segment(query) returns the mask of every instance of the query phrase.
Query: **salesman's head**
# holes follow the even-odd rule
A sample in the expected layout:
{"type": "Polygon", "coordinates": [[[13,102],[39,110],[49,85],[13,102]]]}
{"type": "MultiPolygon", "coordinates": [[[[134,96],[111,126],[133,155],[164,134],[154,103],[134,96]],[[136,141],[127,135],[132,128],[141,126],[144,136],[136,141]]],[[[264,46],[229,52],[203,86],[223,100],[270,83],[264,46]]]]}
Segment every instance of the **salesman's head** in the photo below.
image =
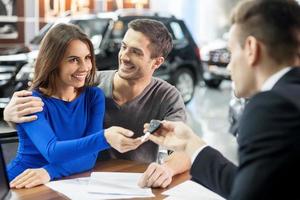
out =
{"type": "Polygon", "coordinates": [[[278,71],[283,67],[299,65],[300,61],[300,6],[296,1],[292,0],[244,0],[237,5],[233,11],[231,21],[232,24],[229,35],[229,49],[231,52],[231,60],[228,66],[233,81],[235,86],[235,92],[238,97],[249,97],[259,91],[262,84],[270,75],[278,71]]]}

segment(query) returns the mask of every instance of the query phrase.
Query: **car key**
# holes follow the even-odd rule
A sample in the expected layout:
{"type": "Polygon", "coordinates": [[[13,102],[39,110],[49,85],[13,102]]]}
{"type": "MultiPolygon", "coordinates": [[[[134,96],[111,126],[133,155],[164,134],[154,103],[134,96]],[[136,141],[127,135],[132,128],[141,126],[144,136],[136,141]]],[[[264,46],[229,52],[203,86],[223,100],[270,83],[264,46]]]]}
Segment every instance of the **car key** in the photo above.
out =
{"type": "Polygon", "coordinates": [[[161,125],[161,122],[158,120],[151,120],[149,126],[149,127],[144,136],[142,136],[141,140],[143,143],[146,139],[147,137],[148,139],[149,135],[153,133],[159,129],[161,125]]]}

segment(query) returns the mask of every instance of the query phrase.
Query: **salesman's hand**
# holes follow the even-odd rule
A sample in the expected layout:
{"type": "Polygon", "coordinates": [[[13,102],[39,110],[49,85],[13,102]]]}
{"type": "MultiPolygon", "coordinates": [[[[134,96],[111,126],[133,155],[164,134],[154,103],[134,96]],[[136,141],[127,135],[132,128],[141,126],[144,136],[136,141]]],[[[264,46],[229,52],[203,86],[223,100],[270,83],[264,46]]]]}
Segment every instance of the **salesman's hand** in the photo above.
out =
{"type": "Polygon", "coordinates": [[[33,97],[31,91],[22,90],[14,93],[9,103],[5,108],[3,113],[4,115],[4,120],[8,122],[17,123],[27,122],[32,121],[37,119],[37,115],[30,115],[43,110],[43,105],[44,105],[41,99],[37,97],[33,97]],[[26,116],[29,115],[31,116],[26,116]]]}
{"type": "Polygon", "coordinates": [[[50,181],[50,177],[47,171],[43,168],[39,168],[35,169],[27,169],[13,180],[10,183],[10,187],[19,189],[22,188],[31,188],[39,185],[44,184],[50,181]]]}
{"type": "Polygon", "coordinates": [[[172,169],[166,165],[164,164],[161,165],[157,163],[151,163],[143,174],[138,183],[139,186],[143,188],[144,187],[160,187],[165,188],[171,183],[174,173],[172,169]]]}
{"type": "Polygon", "coordinates": [[[140,138],[131,138],[134,134],[133,132],[127,129],[121,127],[115,126],[113,126],[105,130],[104,135],[108,143],[115,149],[122,153],[132,150],[136,149],[138,147],[143,143],[140,138]]]}
{"type": "MultiPolygon", "coordinates": [[[[150,135],[149,139],[155,143],[171,150],[178,151],[184,151],[189,155],[191,156],[197,149],[207,144],[191,130],[192,129],[182,122],[181,122],[162,121],[162,125],[161,126],[155,133],[150,135]]],[[[150,124],[145,124],[144,129],[147,130],[149,125],[150,124]]]]}

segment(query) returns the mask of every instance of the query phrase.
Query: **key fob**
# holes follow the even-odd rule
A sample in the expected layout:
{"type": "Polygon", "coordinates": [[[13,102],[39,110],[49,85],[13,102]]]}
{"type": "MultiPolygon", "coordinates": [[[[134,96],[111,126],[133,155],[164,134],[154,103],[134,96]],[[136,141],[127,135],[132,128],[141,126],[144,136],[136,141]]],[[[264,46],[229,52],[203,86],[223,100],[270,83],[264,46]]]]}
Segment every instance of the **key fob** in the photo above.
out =
{"type": "Polygon", "coordinates": [[[147,133],[148,132],[151,134],[158,130],[160,127],[161,126],[161,122],[158,120],[151,120],[149,126],[147,133]]]}

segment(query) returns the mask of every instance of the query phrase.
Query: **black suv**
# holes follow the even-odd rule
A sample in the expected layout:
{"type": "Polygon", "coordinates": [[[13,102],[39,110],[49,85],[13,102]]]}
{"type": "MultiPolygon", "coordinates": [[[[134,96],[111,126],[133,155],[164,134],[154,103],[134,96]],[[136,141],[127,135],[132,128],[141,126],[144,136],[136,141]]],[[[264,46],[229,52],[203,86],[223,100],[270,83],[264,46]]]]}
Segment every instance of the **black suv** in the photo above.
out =
{"type": "Polygon", "coordinates": [[[227,39],[218,39],[206,45],[201,48],[201,54],[203,69],[203,79],[205,83],[208,87],[214,88],[218,88],[223,80],[230,80],[230,75],[226,68],[230,60],[230,53],[227,47],[227,39]]]}
{"type": "Polygon", "coordinates": [[[82,28],[90,38],[95,48],[96,62],[98,70],[104,70],[117,69],[118,65],[118,54],[121,44],[122,39],[127,29],[127,24],[132,20],[138,18],[148,18],[158,20],[164,23],[172,35],[174,47],[164,64],[156,71],[154,75],[163,79],[176,86],[181,93],[186,104],[192,99],[197,82],[202,78],[202,68],[200,58],[199,50],[185,24],[182,20],[177,19],[173,16],[164,16],[145,10],[141,11],[133,10],[120,10],[122,11],[94,14],[85,16],[67,17],[60,19],[54,23],[50,23],[44,26],[39,33],[31,42],[29,48],[32,51],[28,52],[28,48],[22,48],[25,52],[11,55],[0,55],[0,108],[5,106],[14,91],[27,88],[27,83],[33,76],[33,64],[38,53],[38,46],[48,30],[56,24],[62,22],[75,24],[82,28]]]}

